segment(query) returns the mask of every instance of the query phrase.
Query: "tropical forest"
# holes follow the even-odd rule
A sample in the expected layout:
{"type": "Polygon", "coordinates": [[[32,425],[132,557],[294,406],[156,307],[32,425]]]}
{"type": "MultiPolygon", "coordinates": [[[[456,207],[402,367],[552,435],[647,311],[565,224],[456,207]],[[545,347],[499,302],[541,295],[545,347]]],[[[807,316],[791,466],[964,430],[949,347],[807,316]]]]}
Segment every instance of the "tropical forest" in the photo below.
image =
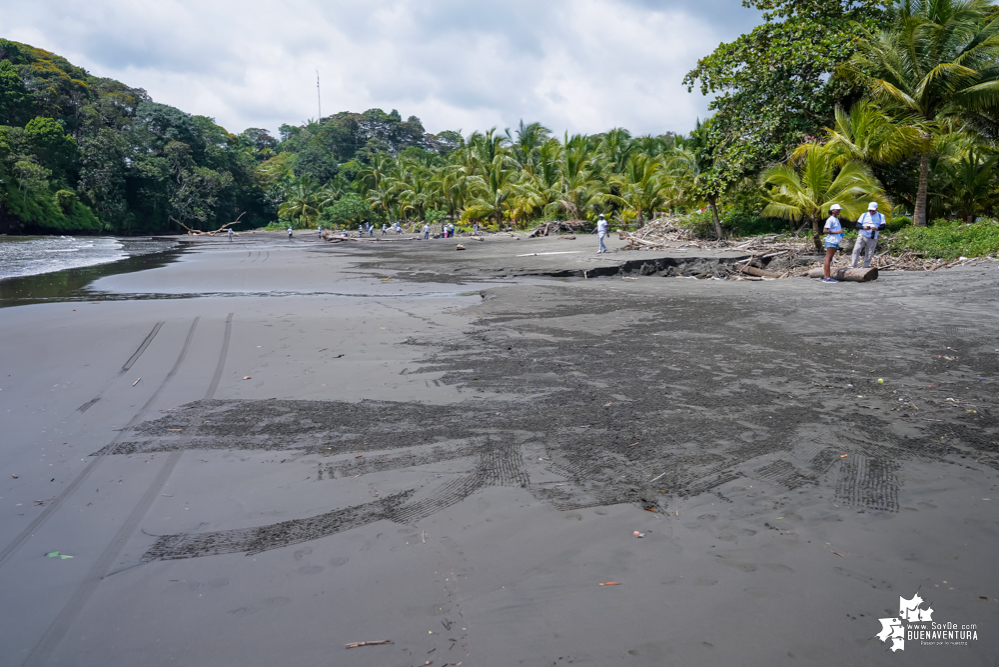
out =
{"type": "Polygon", "coordinates": [[[546,220],[590,224],[602,213],[618,227],[634,229],[663,215],[678,220],[697,238],[715,239],[784,232],[817,240],[830,205],[841,204],[844,219],[855,220],[875,200],[889,220],[889,231],[901,242],[942,254],[999,252],[999,6],[985,0],[744,0],[743,4],[762,13],[761,25],[699,59],[683,80],[690,94],[710,95],[709,114],[684,133],[639,136],[619,127],[590,135],[565,133],[528,120],[510,128],[428,134],[419,118],[390,111],[343,112],[280,128],[277,137],[258,127],[232,133],[211,119],[156,102],[142,89],[95,75],[42,48],[0,39],[0,233],[149,234],[214,229],[237,220],[236,228],[355,228],[360,225],[448,223],[492,229],[531,228],[546,220]]]}

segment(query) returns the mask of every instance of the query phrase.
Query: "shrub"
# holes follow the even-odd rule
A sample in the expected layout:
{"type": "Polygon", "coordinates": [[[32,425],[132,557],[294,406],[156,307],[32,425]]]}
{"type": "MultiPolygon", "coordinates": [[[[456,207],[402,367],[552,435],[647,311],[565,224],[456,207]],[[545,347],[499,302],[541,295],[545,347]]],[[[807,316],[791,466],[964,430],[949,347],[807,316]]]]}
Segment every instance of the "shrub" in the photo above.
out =
{"type": "Polygon", "coordinates": [[[894,253],[909,251],[928,257],[946,259],[955,259],[962,256],[969,257],[977,257],[999,252],[999,221],[987,219],[974,223],[964,223],[958,220],[952,221],[937,218],[928,227],[906,226],[888,238],[888,250],[894,253]]]}

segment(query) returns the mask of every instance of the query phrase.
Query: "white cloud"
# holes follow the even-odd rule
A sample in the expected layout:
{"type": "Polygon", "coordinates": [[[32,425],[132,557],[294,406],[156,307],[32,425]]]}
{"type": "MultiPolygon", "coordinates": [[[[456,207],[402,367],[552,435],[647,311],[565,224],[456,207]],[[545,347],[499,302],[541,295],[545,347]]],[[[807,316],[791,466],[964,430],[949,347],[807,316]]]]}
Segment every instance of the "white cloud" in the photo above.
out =
{"type": "Polygon", "coordinates": [[[41,0],[6,8],[0,19],[0,35],[58,53],[93,73],[146,89],[156,101],[214,118],[230,131],[301,123],[316,116],[315,70],[321,71],[324,116],[341,110],[360,111],[375,107],[420,117],[429,131],[515,126],[520,119],[543,122],[556,132],[599,132],[619,125],[637,134],[690,130],[696,116],[705,116],[706,102],[698,93],[688,94],[681,83],[684,74],[721,41],[729,41],[755,24],[759,16],[729,0],[476,0],[373,0],[361,3],[344,0],[290,0],[282,2],[219,0],[89,0],[41,0]]]}

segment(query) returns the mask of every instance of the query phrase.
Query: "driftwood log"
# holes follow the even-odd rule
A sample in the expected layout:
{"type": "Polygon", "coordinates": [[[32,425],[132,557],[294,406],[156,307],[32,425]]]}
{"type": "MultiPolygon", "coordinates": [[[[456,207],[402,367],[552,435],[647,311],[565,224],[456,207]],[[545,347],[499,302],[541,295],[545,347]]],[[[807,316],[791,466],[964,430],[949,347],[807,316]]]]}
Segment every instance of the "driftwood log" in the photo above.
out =
{"type": "MultiPolygon", "coordinates": [[[[874,267],[864,268],[832,267],[830,273],[830,277],[842,281],[868,282],[878,279],[878,268],[874,267]]],[[[817,267],[808,271],[807,276],[811,278],[824,278],[823,267],[817,267]]]]}
{"type": "Polygon", "coordinates": [[[224,231],[229,227],[238,223],[240,219],[245,213],[245,212],[240,213],[236,220],[225,224],[216,230],[208,231],[204,231],[191,228],[171,216],[169,218],[181,226],[186,230],[188,235],[204,235],[213,236],[224,231]]]}
{"type": "Polygon", "coordinates": [[[739,271],[746,274],[758,277],[779,278],[782,274],[761,269],[747,265],[740,265],[738,264],[734,267],[739,271]]]}

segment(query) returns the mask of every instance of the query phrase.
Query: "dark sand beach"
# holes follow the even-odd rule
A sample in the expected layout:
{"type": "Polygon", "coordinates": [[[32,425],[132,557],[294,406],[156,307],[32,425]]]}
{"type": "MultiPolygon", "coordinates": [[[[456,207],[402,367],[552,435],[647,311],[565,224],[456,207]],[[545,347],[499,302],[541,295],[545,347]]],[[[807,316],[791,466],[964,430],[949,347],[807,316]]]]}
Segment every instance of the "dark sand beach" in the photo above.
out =
{"type": "Polygon", "coordinates": [[[999,651],[999,405],[999,272],[995,263],[930,273],[884,272],[876,282],[830,285],[802,278],[748,282],[662,277],[735,260],[739,253],[619,251],[596,257],[593,236],[572,241],[491,236],[456,253],[453,240],[323,243],[313,235],[287,240],[279,233],[196,239],[116,273],[113,265],[0,284],[0,584],[0,665],[383,666],[636,665],[995,665],[999,651]],[[929,622],[975,627],[976,639],[933,645],[909,638],[896,653],[875,636],[917,591],[929,622]],[[348,643],[380,640],[392,643],[346,649],[348,643]]]}

